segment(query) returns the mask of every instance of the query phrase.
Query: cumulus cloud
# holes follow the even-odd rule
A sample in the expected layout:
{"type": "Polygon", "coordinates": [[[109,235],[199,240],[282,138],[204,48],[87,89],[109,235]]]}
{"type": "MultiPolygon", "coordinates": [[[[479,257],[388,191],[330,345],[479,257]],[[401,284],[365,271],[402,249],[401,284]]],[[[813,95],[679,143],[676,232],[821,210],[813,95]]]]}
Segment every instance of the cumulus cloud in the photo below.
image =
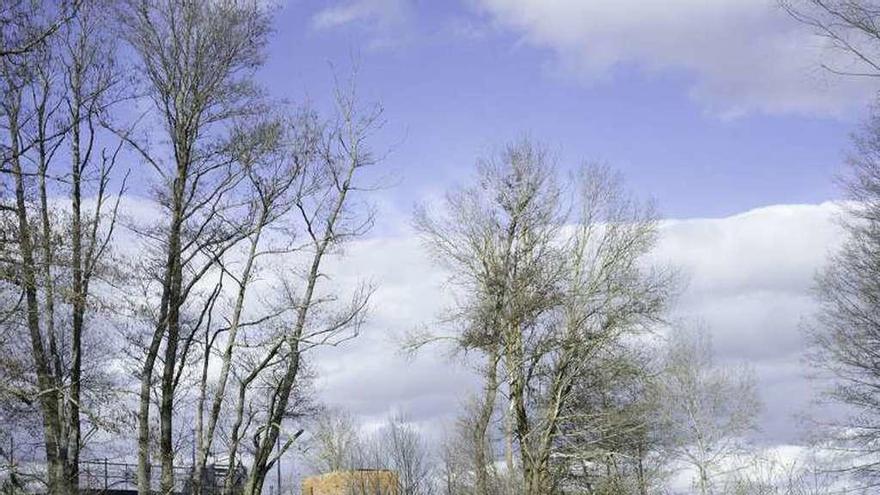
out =
{"type": "Polygon", "coordinates": [[[690,82],[690,95],[710,112],[728,117],[750,112],[836,115],[865,102],[872,93],[870,81],[836,77],[819,68],[820,61],[834,60],[837,66],[848,67],[854,63],[844,53],[830,50],[827,41],[795,22],[779,9],[774,0],[678,0],[666,2],[644,2],[636,0],[599,0],[586,2],[579,0],[475,0],[495,25],[518,32],[526,43],[551,50],[555,55],[555,68],[588,81],[613,77],[616,69],[633,66],[646,72],[682,75],[690,82]]]}
{"type": "MultiPolygon", "coordinates": [[[[841,234],[835,220],[840,208],[831,203],[816,205],[790,205],[766,207],[725,218],[674,220],[663,223],[661,240],[654,256],[657,261],[678,266],[690,282],[678,303],[676,315],[686,320],[701,320],[711,331],[720,360],[727,362],[748,362],[755,368],[765,406],[762,437],[771,442],[794,442],[800,438],[794,416],[805,409],[813,391],[801,361],[804,345],[799,323],[813,311],[810,289],[814,273],[821,267],[829,251],[837,247],[841,234]]],[[[437,426],[453,418],[468,394],[477,390],[478,382],[462,358],[450,358],[442,346],[427,348],[413,359],[402,355],[397,344],[399,335],[421,325],[432,325],[453,300],[443,274],[430,262],[416,238],[405,236],[370,239],[350,245],[346,256],[330,270],[334,283],[347,284],[367,278],[380,287],[373,300],[371,320],[357,341],[315,355],[315,363],[320,373],[319,388],[327,402],[350,409],[368,422],[379,421],[391,411],[404,411],[418,424],[437,426]]]]}

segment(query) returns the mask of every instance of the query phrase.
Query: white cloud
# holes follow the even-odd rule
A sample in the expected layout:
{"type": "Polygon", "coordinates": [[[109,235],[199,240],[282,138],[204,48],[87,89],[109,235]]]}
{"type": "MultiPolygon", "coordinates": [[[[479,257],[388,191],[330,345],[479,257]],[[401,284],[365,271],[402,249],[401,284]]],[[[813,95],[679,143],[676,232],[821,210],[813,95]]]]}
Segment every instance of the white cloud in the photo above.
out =
{"type": "Polygon", "coordinates": [[[690,95],[710,112],[724,116],[736,116],[747,112],[837,114],[864,103],[872,93],[871,81],[835,77],[819,68],[819,64],[832,58],[845,66],[852,64],[843,53],[830,51],[826,41],[791,19],[778,8],[775,0],[676,0],[664,2],[645,2],[637,0],[475,0],[481,8],[497,26],[519,32],[527,43],[554,51],[557,69],[589,81],[612,77],[616,68],[634,66],[648,73],[682,74],[690,80],[690,95]]]}
{"type": "Polygon", "coordinates": [[[412,6],[408,0],[351,0],[346,2],[326,7],[315,14],[312,18],[312,27],[317,30],[326,30],[354,26],[366,30],[370,36],[369,48],[374,49],[393,47],[397,46],[408,38],[408,25],[413,15],[412,6]]]}

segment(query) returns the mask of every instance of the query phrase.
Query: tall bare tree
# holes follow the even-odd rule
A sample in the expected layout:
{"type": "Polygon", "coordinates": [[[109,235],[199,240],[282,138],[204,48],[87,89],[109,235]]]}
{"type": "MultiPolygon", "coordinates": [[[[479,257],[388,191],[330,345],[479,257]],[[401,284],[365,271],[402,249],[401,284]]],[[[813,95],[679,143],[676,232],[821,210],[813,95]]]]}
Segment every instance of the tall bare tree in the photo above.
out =
{"type": "Polygon", "coordinates": [[[833,379],[827,394],[831,401],[847,408],[842,418],[831,420],[826,433],[836,440],[835,446],[856,461],[851,465],[872,484],[880,471],[874,458],[877,454],[878,426],[880,422],[880,395],[876,392],[880,383],[880,367],[877,360],[876,348],[880,343],[880,326],[877,319],[880,309],[877,300],[880,290],[877,285],[877,261],[880,257],[880,225],[878,221],[880,209],[880,117],[875,111],[854,138],[854,148],[848,157],[849,169],[842,182],[850,199],[842,223],[848,237],[842,248],[831,256],[825,268],[817,278],[816,295],[819,302],[818,315],[806,329],[812,345],[809,354],[811,361],[823,375],[833,379]]]}
{"type": "Polygon", "coordinates": [[[88,337],[86,330],[89,315],[95,307],[93,284],[107,275],[106,260],[115,225],[118,202],[110,199],[110,184],[119,148],[99,148],[98,123],[116,100],[118,78],[113,47],[106,39],[111,20],[104,14],[101,1],[82,2],[77,16],[56,27],[60,34],[29,49],[0,58],[5,81],[3,99],[7,133],[4,145],[4,177],[15,192],[2,211],[17,218],[14,230],[15,247],[6,261],[6,281],[22,290],[34,372],[43,420],[43,436],[46,447],[47,477],[49,493],[77,493],[80,452],[86,440],[82,428],[85,422],[91,432],[99,422],[85,384],[88,380],[84,370],[84,342],[88,337]],[[70,200],[70,213],[53,199],[65,194],[70,200]],[[84,205],[85,194],[93,194],[89,205],[84,205]],[[60,238],[70,239],[69,247],[60,238]]]}
{"type": "Polygon", "coordinates": [[[264,4],[253,0],[227,0],[216,2],[185,2],[158,0],[129,0],[120,7],[124,35],[137,56],[157,124],[164,133],[168,148],[158,152],[130,138],[130,143],[159,176],[157,199],[166,215],[165,222],[157,229],[145,229],[143,233],[157,244],[158,259],[153,275],[160,294],[141,365],[138,422],[138,475],[139,493],[150,493],[150,403],[154,371],[162,346],[159,415],[160,430],[159,445],[162,469],[161,490],[167,493],[173,490],[174,445],[173,440],[174,397],[183,356],[190,346],[179,344],[195,333],[193,328],[182,328],[183,316],[196,293],[199,281],[216,266],[216,260],[250,233],[226,223],[226,217],[235,205],[229,196],[243,178],[242,172],[224,151],[230,142],[233,120],[260,112],[259,92],[253,84],[252,74],[262,61],[269,21],[264,4]]]}
{"type": "Polygon", "coordinates": [[[245,328],[262,326],[285,313],[283,309],[270,308],[248,319],[244,308],[251,299],[251,286],[260,271],[261,263],[268,255],[279,257],[294,251],[293,240],[288,238],[287,219],[297,203],[297,186],[304,168],[314,151],[314,118],[307,112],[293,119],[260,119],[254,124],[246,124],[247,129],[238,131],[238,137],[231,147],[233,157],[243,171],[242,202],[247,205],[244,219],[239,226],[246,234],[242,253],[233,251],[227,258],[219,257],[217,261],[222,271],[216,294],[221,294],[224,276],[233,284],[229,313],[224,315],[218,328],[214,329],[210,322],[214,315],[215,300],[210,300],[209,321],[205,326],[205,342],[196,418],[196,451],[191,484],[193,494],[201,493],[203,474],[217,432],[227,395],[227,388],[233,369],[234,350],[240,346],[239,333],[245,328]],[[214,390],[208,407],[208,386],[211,357],[220,335],[224,334],[219,374],[214,381],[214,390]],[[280,233],[282,240],[272,241],[280,233]]]}
{"type": "Polygon", "coordinates": [[[633,201],[622,189],[620,177],[600,167],[581,169],[575,177],[573,231],[565,241],[562,253],[562,275],[557,286],[560,291],[559,304],[537,321],[536,328],[524,328],[507,340],[516,343],[508,369],[516,365],[511,383],[524,382],[511,390],[516,420],[516,434],[520,447],[527,493],[544,493],[555,488],[556,481],[550,470],[551,457],[555,449],[563,412],[572,399],[575,386],[593,366],[602,366],[607,350],[661,322],[674,287],[674,273],[665,268],[646,265],[643,260],[653,247],[657,234],[657,220],[652,208],[633,201]]]}
{"type": "Polygon", "coordinates": [[[4,146],[4,175],[12,185],[14,199],[3,211],[18,218],[14,229],[15,248],[4,272],[10,275],[6,280],[26,293],[24,309],[31,340],[31,353],[43,419],[49,493],[75,493],[79,487],[79,454],[86,440],[84,423],[90,433],[100,424],[93,408],[94,402],[85,383],[90,380],[84,369],[85,341],[95,341],[95,337],[87,335],[87,324],[95,309],[94,285],[108,275],[106,261],[115,224],[118,200],[111,200],[110,184],[119,149],[100,147],[99,124],[115,101],[120,80],[112,45],[106,40],[111,21],[102,14],[102,2],[92,1],[80,4],[77,15],[56,28],[61,33],[20,55],[14,53],[1,59],[5,76],[4,113],[8,140],[4,146]],[[69,214],[55,198],[65,194],[69,199],[69,214]],[[88,206],[83,202],[87,194],[92,194],[88,206]],[[70,240],[69,246],[60,241],[61,237],[70,240]]]}
{"type": "MultiPolygon", "coordinates": [[[[557,446],[562,414],[572,399],[576,383],[596,364],[604,348],[658,320],[664,311],[671,283],[670,274],[641,266],[640,260],[651,248],[656,237],[656,220],[652,211],[628,199],[621,191],[618,177],[601,168],[584,167],[574,177],[570,203],[556,184],[558,171],[545,149],[525,139],[504,149],[497,159],[480,162],[478,186],[448,196],[446,214],[419,213],[417,224],[432,248],[453,270],[464,290],[465,305],[461,313],[466,325],[458,340],[461,346],[483,352],[491,362],[496,355],[512,416],[512,433],[518,449],[524,494],[552,493],[559,479],[552,473],[551,458],[557,446]]],[[[487,373],[486,384],[491,384],[492,373],[487,373]]],[[[487,400],[493,400],[490,386],[487,400]]]]}
{"type": "MultiPolygon", "coordinates": [[[[423,236],[427,246],[452,274],[452,281],[462,292],[461,304],[452,319],[462,330],[455,338],[459,348],[477,350],[486,356],[481,371],[484,378],[484,391],[475,404],[476,413],[469,425],[472,430],[473,470],[475,474],[475,494],[489,494],[488,465],[493,462],[488,449],[488,432],[496,406],[499,384],[498,371],[505,357],[505,330],[520,321],[532,319],[552,302],[558,256],[551,244],[561,223],[558,193],[551,168],[544,166],[545,153],[528,141],[508,146],[497,159],[479,161],[477,168],[478,185],[454,190],[446,195],[443,212],[432,212],[424,208],[416,211],[416,226],[423,236]]],[[[517,382],[510,387],[518,390],[525,385],[517,382]]]]}
{"type": "Polygon", "coordinates": [[[261,362],[247,377],[251,382],[265,366],[277,358],[277,369],[267,389],[265,405],[254,436],[253,464],[245,489],[248,495],[259,494],[269,470],[279,458],[301,434],[301,430],[292,433],[281,443],[282,428],[289,413],[294,393],[302,378],[305,353],[314,348],[350,339],[357,334],[364,320],[372,288],[364,285],[355,288],[347,303],[340,303],[339,288],[320,283],[328,277],[325,266],[327,259],[346,242],[366,233],[373,224],[373,210],[358,197],[358,193],[372,187],[365,176],[365,169],[377,164],[381,158],[370,147],[370,136],[383,124],[381,106],[371,106],[364,108],[357,99],[354,82],[338,86],[335,95],[336,117],[321,128],[313,163],[307,166],[299,182],[296,207],[301,227],[305,233],[304,266],[300,274],[285,279],[283,291],[288,306],[294,310],[292,320],[279,332],[278,337],[261,362]],[[281,444],[276,454],[276,442],[281,444]]]}

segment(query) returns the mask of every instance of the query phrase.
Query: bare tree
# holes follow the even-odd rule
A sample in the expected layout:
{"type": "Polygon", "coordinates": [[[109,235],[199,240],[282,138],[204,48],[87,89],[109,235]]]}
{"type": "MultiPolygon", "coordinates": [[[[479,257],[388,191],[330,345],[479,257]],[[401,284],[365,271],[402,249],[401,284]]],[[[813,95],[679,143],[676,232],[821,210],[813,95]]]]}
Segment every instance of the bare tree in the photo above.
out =
{"type": "Polygon", "coordinates": [[[336,409],[322,411],[315,421],[311,437],[311,446],[308,453],[312,469],[317,472],[322,473],[356,468],[356,460],[362,447],[359,432],[352,416],[345,411],[336,409]]]}
{"type": "Polygon", "coordinates": [[[847,408],[842,418],[816,424],[835,441],[835,448],[849,455],[854,462],[853,469],[866,477],[869,485],[876,483],[879,466],[876,461],[880,404],[877,388],[880,384],[880,368],[875,350],[880,343],[880,326],[877,322],[878,306],[876,302],[880,291],[876,283],[878,272],[876,262],[880,257],[880,236],[878,226],[880,206],[880,118],[875,111],[854,139],[854,149],[848,158],[849,170],[843,182],[851,202],[847,204],[842,224],[847,234],[846,242],[840,250],[831,256],[825,268],[817,278],[816,295],[820,305],[815,319],[806,329],[811,342],[810,360],[820,373],[832,379],[827,395],[831,401],[847,408]]]}
{"type": "Polygon", "coordinates": [[[446,495],[462,495],[475,493],[474,459],[472,439],[473,427],[470,423],[470,418],[466,415],[447,428],[445,435],[439,447],[439,466],[438,477],[440,485],[440,491],[446,495]]]}
{"type": "Polygon", "coordinates": [[[340,295],[331,287],[322,287],[321,280],[328,278],[324,265],[326,260],[346,242],[367,232],[373,223],[372,209],[358,201],[357,193],[370,188],[363,177],[365,169],[377,164],[380,158],[369,148],[369,139],[381,123],[381,106],[363,108],[357,99],[353,80],[337,88],[335,96],[337,113],[335,119],[322,128],[314,161],[301,176],[296,207],[305,233],[305,264],[303,272],[296,278],[285,279],[283,290],[287,304],[295,314],[265,357],[280,360],[278,371],[268,388],[266,404],[254,437],[253,466],[244,491],[249,495],[260,493],[267,474],[277,460],[301,434],[301,430],[289,434],[279,449],[280,453],[274,453],[291,401],[291,395],[301,379],[304,353],[322,345],[333,345],[356,336],[364,320],[372,288],[365,285],[355,288],[347,303],[339,305],[340,295]]]}
{"type": "MultiPolygon", "coordinates": [[[[876,461],[880,403],[880,396],[877,392],[880,376],[875,349],[880,341],[880,327],[875,324],[877,311],[876,264],[880,251],[877,219],[880,194],[880,115],[874,106],[868,119],[854,137],[854,147],[848,158],[848,169],[841,181],[845,193],[851,201],[846,204],[842,223],[848,237],[842,249],[830,256],[827,265],[817,277],[815,292],[820,305],[816,317],[805,328],[812,344],[808,356],[815,370],[832,381],[827,396],[832,402],[847,408],[842,418],[810,421],[814,435],[831,442],[835,451],[848,459],[830,469],[851,471],[860,476],[869,488],[876,487],[879,462],[876,461]]],[[[842,65],[829,62],[822,65],[837,74],[859,77],[880,78],[880,5],[874,0],[785,0],[780,3],[792,16],[829,40],[832,46],[851,57],[851,63],[842,65]]]]}
{"type": "MultiPolygon", "coordinates": [[[[638,261],[650,250],[655,239],[656,220],[652,211],[628,199],[621,191],[618,177],[600,168],[583,167],[572,182],[576,185],[568,204],[556,184],[556,169],[545,149],[527,140],[506,147],[497,159],[480,162],[478,186],[448,195],[446,216],[420,212],[416,222],[436,254],[453,268],[454,280],[463,287],[465,304],[460,313],[465,325],[457,340],[462,347],[478,350],[500,365],[512,416],[512,434],[518,448],[524,494],[551,493],[559,480],[552,474],[551,459],[558,442],[563,412],[572,399],[575,385],[597,362],[603,350],[660,318],[668,298],[671,280],[669,273],[643,268],[638,261]]],[[[487,366],[486,383],[491,384],[492,366],[487,366]]],[[[487,400],[491,402],[493,387],[487,385],[487,400]]]]}
{"type": "Polygon", "coordinates": [[[821,63],[823,67],[834,74],[861,77],[880,77],[880,45],[878,41],[880,33],[880,7],[875,0],[778,0],[781,7],[795,19],[813,29],[815,33],[827,39],[834,50],[838,53],[843,53],[846,57],[836,57],[836,60],[821,63]]]}
{"type": "Polygon", "coordinates": [[[847,482],[840,472],[830,472],[822,461],[818,460],[822,453],[818,451],[800,458],[790,459],[770,453],[756,453],[748,456],[739,468],[722,482],[722,493],[729,495],[827,495],[852,493],[861,495],[871,493],[866,489],[860,489],[847,482]]]}
{"type": "Polygon", "coordinates": [[[508,366],[518,365],[519,378],[509,379],[513,383],[520,381],[529,384],[521,393],[511,391],[517,413],[517,436],[520,444],[527,490],[534,494],[552,490],[557,481],[551,477],[550,460],[556,446],[562,414],[572,399],[575,385],[590,370],[603,364],[602,356],[611,348],[661,322],[674,286],[674,272],[664,268],[647,266],[642,261],[655,243],[657,222],[653,209],[631,200],[622,189],[620,177],[602,168],[583,168],[575,178],[573,232],[564,244],[560,304],[539,321],[539,333],[527,328],[523,332],[526,351],[520,354],[525,362],[514,359],[508,366]],[[531,419],[528,405],[534,401],[538,404],[531,419]]]}
{"type": "Polygon", "coordinates": [[[159,443],[162,468],[161,490],[167,493],[173,490],[174,443],[173,438],[174,397],[186,351],[195,329],[183,327],[182,313],[196,294],[199,281],[216,266],[216,260],[250,233],[226,222],[231,210],[237,206],[230,196],[243,177],[242,172],[224,151],[230,142],[231,124],[235,119],[260,112],[259,92],[252,83],[252,72],[261,63],[269,22],[264,6],[259,1],[235,0],[215,2],[181,2],[158,0],[130,0],[119,7],[125,36],[137,56],[145,77],[146,93],[153,104],[156,121],[165,133],[169,149],[157,152],[132,139],[127,140],[159,176],[157,200],[167,214],[166,222],[158,228],[141,230],[144,235],[155,242],[158,256],[153,275],[161,296],[151,317],[153,328],[146,342],[141,365],[138,422],[138,465],[139,493],[150,493],[150,402],[154,369],[164,342],[162,358],[159,443]]]}
{"type": "Polygon", "coordinates": [[[3,175],[14,194],[10,202],[4,204],[3,213],[16,219],[12,235],[16,242],[4,262],[5,281],[20,289],[24,297],[23,311],[31,343],[30,353],[43,422],[49,493],[73,493],[78,491],[79,454],[89,435],[100,427],[93,392],[86,384],[93,381],[85,365],[84,349],[88,340],[87,323],[97,307],[93,286],[108,278],[107,258],[116,221],[118,199],[111,200],[110,182],[120,148],[99,148],[97,124],[116,100],[115,92],[118,81],[114,52],[105,35],[110,24],[98,0],[81,3],[77,16],[55,27],[61,35],[37,43],[23,52],[0,58],[4,79],[3,109],[8,133],[3,148],[3,175]],[[53,202],[55,195],[67,194],[70,202],[70,214],[53,202]],[[84,194],[93,194],[89,205],[84,204],[84,194]],[[60,241],[68,238],[70,245],[60,241]]]}
{"type": "Polygon", "coordinates": [[[429,457],[429,452],[426,442],[416,429],[405,421],[404,417],[397,417],[390,420],[384,432],[386,449],[390,456],[389,466],[398,473],[400,487],[399,492],[403,495],[430,495],[433,491],[431,463],[429,457]]]}
{"type": "Polygon", "coordinates": [[[641,338],[607,347],[597,358],[589,373],[584,374],[575,386],[573,399],[563,412],[557,449],[554,458],[555,467],[568,489],[580,489],[590,493],[613,493],[646,495],[662,488],[666,481],[668,470],[667,462],[661,451],[663,432],[657,427],[656,408],[650,393],[650,384],[656,375],[658,366],[655,350],[647,339],[641,338]]]}
{"type": "Polygon", "coordinates": [[[753,377],[748,369],[725,367],[716,364],[709,336],[704,329],[693,332],[678,329],[673,332],[664,360],[663,371],[655,381],[653,393],[655,397],[661,430],[666,437],[664,451],[671,460],[684,463],[696,472],[695,487],[702,495],[717,493],[720,477],[726,473],[724,464],[735,460],[735,456],[744,452],[745,436],[756,428],[756,421],[760,406],[753,377]]]}
{"type": "Polygon", "coordinates": [[[76,16],[83,1],[79,0],[42,1],[32,0],[9,0],[0,7],[0,58],[21,56],[39,48],[47,42],[50,37],[76,16]]]}
{"type": "MultiPolygon", "coordinates": [[[[454,338],[462,350],[474,349],[485,355],[485,363],[481,369],[484,379],[484,391],[475,404],[475,414],[470,422],[475,494],[489,494],[489,476],[487,466],[494,461],[488,453],[488,431],[494,414],[499,386],[498,369],[503,364],[506,327],[533,318],[553,300],[553,272],[558,262],[551,243],[561,223],[557,190],[551,169],[545,165],[545,152],[526,141],[506,148],[497,160],[483,160],[478,165],[478,185],[453,191],[446,195],[443,213],[435,213],[423,208],[416,212],[416,225],[426,241],[427,246],[452,274],[451,282],[459,287],[462,293],[461,303],[452,320],[463,330],[454,338]]],[[[512,389],[521,390],[525,385],[518,382],[510,385],[512,389]]]]}
{"type": "Polygon", "coordinates": [[[358,462],[360,466],[375,469],[390,469],[396,473],[398,482],[397,491],[400,495],[430,495],[434,492],[433,465],[430,452],[426,441],[419,431],[402,415],[392,415],[382,427],[371,436],[363,440],[358,462]]]}
{"type": "Polygon", "coordinates": [[[215,293],[219,296],[222,292],[224,279],[230,279],[233,286],[229,314],[224,314],[216,330],[213,326],[215,300],[210,297],[205,333],[205,340],[196,416],[196,452],[191,483],[193,493],[200,494],[204,469],[216,435],[227,394],[227,386],[233,371],[234,350],[240,346],[239,332],[247,328],[267,326],[272,320],[282,316],[286,309],[269,307],[247,319],[244,307],[249,300],[251,285],[259,273],[261,263],[268,255],[280,257],[295,250],[285,222],[298,200],[296,189],[305,164],[313,152],[314,124],[309,113],[290,119],[259,119],[257,123],[237,132],[231,151],[235,160],[242,169],[245,177],[242,202],[247,205],[245,217],[239,226],[246,234],[243,253],[233,252],[228,261],[221,256],[216,259],[222,273],[215,293]],[[218,346],[221,333],[225,341],[220,356],[220,371],[214,382],[213,396],[207,408],[210,363],[213,349],[218,346]],[[279,240],[271,239],[281,233],[283,238],[279,240]]]}
{"type": "MultiPolygon", "coordinates": [[[[436,475],[438,482],[437,490],[449,495],[475,494],[478,475],[486,477],[480,481],[487,493],[498,495],[518,492],[520,484],[519,480],[521,474],[513,462],[506,462],[502,465],[497,458],[495,447],[503,435],[506,443],[507,427],[499,428],[500,411],[493,412],[490,424],[484,426],[484,396],[477,394],[473,398],[465,403],[459,415],[453,424],[449,425],[439,446],[436,475]],[[477,470],[481,465],[483,469],[478,474],[477,470]]],[[[511,449],[510,456],[515,453],[511,449]]]]}

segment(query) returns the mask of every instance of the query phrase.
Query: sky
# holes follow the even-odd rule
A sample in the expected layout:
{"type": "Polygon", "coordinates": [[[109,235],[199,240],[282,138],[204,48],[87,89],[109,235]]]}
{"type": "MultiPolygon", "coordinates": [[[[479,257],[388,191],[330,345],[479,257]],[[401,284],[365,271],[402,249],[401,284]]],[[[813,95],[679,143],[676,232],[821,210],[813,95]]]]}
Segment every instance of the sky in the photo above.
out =
{"type": "Polygon", "coordinates": [[[432,325],[450,299],[443,274],[428,259],[409,225],[413,205],[471,179],[474,162],[524,134],[546,143],[564,170],[584,162],[604,163],[621,172],[637,197],[655,199],[664,217],[656,258],[680,266],[690,282],[674,309],[674,317],[704,324],[711,332],[721,362],[747,363],[755,370],[765,407],[760,420],[762,440],[769,445],[798,444],[803,432],[795,418],[809,407],[818,385],[805,379],[803,325],[815,307],[810,291],[814,275],[841,240],[836,176],[842,169],[850,135],[864,116],[875,91],[870,80],[837,77],[819,66],[822,62],[846,69],[852,62],[779,10],[773,0],[671,0],[663,3],[628,0],[351,0],[335,1],[287,0],[274,13],[276,29],[260,79],[273,97],[326,106],[335,74],[344,76],[354,63],[361,98],[383,104],[386,123],[373,145],[385,151],[388,187],[372,195],[380,216],[370,237],[353,243],[331,271],[337,284],[371,279],[378,287],[368,325],[357,341],[315,355],[322,398],[329,404],[349,409],[365,421],[379,422],[390,412],[402,412],[429,429],[448,423],[477,382],[462,359],[450,357],[440,348],[405,357],[397,349],[395,338],[414,327],[432,325]]]}
{"type": "Polygon", "coordinates": [[[847,147],[849,133],[862,116],[873,91],[869,81],[834,76],[820,68],[819,62],[842,57],[775,7],[774,0],[678,0],[671,2],[600,1],[456,0],[440,2],[405,0],[362,0],[335,2],[291,0],[276,12],[276,28],[265,69],[259,74],[273,95],[295,101],[326,101],[335,73],[345,76],[353,59],[359,67],[358,80],[363,100],[382,102],[388,121],[378,148],[392,150],[386,164],[399,181],[386,198],[398,210],[408,210],[412,202],[467,177],[475,159],[524,134],[544,142],[557,154],[562,166],[575,166],[584,161],[604,162],[623,172],[636,194],[656,199],[667,217],[722,216],[776,203],[815,203],[837,197],[832,179],[847,147]]]}

